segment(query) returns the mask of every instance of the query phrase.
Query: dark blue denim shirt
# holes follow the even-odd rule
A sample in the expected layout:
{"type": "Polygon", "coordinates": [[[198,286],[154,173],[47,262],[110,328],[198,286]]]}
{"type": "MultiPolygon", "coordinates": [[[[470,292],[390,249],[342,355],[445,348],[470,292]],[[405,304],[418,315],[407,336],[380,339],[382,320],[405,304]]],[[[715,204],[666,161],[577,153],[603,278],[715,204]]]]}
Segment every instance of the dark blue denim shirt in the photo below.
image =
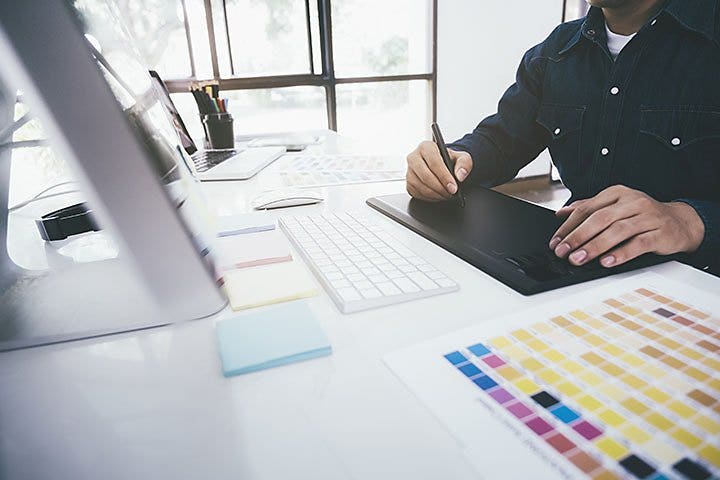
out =
{"type": "Polygon", "coordinates": [[[501,184],[514,178],[519,170],[548,148],[563,181],[572,194],[571,201],[592,197],[609,186],[621,184],[644,192],[662,202],[682,200],[695,208],[705,225],[705,236],[701,247],[689,260],[698,266],[710,265],[716,271],[720,252],[720,0],[669,0],[660,12],[637,33],[614,61],[607,47],[604,16],[601,9],[592,7],[585,18],[559,25],[546,40],[526,53],[517,72],[516,83],[506,91],[499,103],[498,113],[483,120],[474,131],[448,147],[469,152],[475,164],[468,181],[490,185],[501,184]]]}

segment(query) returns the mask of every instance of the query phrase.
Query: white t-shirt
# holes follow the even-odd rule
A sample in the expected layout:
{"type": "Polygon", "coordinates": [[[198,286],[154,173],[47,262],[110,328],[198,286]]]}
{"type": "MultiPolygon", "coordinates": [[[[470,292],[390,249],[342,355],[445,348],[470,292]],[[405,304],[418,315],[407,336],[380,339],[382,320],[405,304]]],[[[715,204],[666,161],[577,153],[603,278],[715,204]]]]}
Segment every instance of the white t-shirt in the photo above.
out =
{"type": "Polygon", "coordinates": [[[606,22],[605,26],[607,37],[607,45],[610,52],[613,58],[615,60],[620,52],[636,34],[636,33],[627,36],[623,35],[617,34],[611,31],[606,22]]]}

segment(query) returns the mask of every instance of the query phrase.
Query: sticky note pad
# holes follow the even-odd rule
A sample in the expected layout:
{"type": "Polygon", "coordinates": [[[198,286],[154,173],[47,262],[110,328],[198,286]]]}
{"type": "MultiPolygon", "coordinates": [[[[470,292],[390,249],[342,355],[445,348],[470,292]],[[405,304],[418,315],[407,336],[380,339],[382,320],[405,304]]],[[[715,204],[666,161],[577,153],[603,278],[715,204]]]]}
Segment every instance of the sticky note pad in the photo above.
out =
{"type": "Polygon", "coordinates": [[[275,222],[271,215],[264,211],[216,217],[216,224],[217,236],[221,237],[267,231],[275,229],[275,222]]]}
{"type": "Polygon", "coordinates": [[[303,303],[292,303],[267,310],[239,316],[217,322],[216,329],[223,372],[225,377],[243,374],[327,355],[331,353],[332,349],[325,334],[307,305],[303,303]]]}
{"type": "Polygon", "coordinates": [[[217,249],[217,264],[222,269],[244,268],[273,263],[286,262],[292,260],[289,244],[286,238],[277,231],[263,232],[221,237],[216,240],[217,249]]]}
{"type": "Polygon", "coordinates": [[[232,308],[238,310],[314,296],[318,294],[318,290],[313,280],[300,264],[294,261],[229,271],[224,274],[225,283],[224,287],[232,308]]]}

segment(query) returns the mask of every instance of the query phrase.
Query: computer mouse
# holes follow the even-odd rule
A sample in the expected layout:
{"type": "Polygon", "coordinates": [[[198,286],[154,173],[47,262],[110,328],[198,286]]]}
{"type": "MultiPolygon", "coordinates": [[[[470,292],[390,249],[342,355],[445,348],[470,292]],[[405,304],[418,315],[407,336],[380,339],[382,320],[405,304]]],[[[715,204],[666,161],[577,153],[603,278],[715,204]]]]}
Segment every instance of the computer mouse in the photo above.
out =
{"type": "Polygon", "coordinates": [[[314,204],[325,200],[322,195],[315,191],[303,189],[284,189],[264,193],[255,198],[251,203],[252,207],[257,210],[264,210],[314,204]]]}

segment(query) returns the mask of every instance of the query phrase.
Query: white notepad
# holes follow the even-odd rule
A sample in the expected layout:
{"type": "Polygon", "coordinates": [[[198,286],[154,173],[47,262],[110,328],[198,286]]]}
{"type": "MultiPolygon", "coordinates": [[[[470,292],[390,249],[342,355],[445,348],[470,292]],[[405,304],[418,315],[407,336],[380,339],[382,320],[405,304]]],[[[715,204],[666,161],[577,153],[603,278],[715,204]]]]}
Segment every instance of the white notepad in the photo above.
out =
{"type": "Polygon", "coordinates": [[[220,268],[225,270],[250,267],[290,261],[292,257],[288,241],[279,231],[271,231],[223,237],[217,238],[217,263],[220,268]]]}
{"type": "Polygon", "coordinates": [[[315,282],[301,265],[295,261],[229,271],[224,274],[225,289],[231,305],[234,310],[239,310],[314,296],[319,293],[315,282]]]}

